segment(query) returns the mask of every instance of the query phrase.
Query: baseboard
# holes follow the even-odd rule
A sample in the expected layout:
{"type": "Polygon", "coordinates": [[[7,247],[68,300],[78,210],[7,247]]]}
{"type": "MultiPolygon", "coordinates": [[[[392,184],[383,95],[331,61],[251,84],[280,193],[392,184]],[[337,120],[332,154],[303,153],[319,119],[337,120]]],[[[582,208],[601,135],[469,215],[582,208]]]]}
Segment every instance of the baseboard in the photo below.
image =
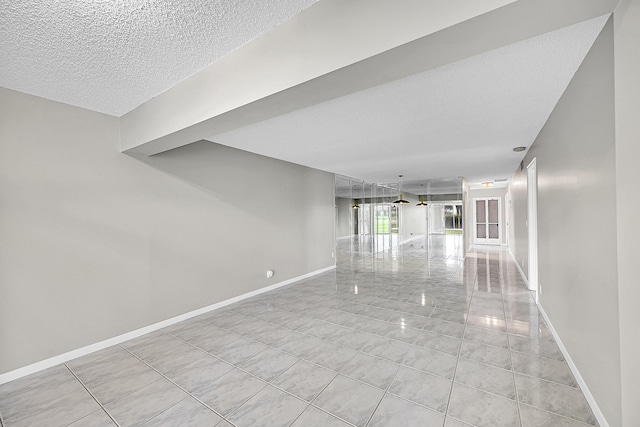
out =
{"type": "Polygon", "coordinates": [[[89,354],[163,328],[246,299],[260,294],[336,269],[335,264],[328,267],[299,276],[265,287],[189,312],[115,337],[58,355],[2,374],[0,374],[0,385],[66,362],[73,359],[89,354]]]}
{"type": "MultiPolygon", "coordinates": [[[[569,367],[595,416],[600,426],[601,427],[609,427],[609,425],[598,405],[595,399],[568,352],[552,323],[540,303],[538,301],[537,306],[542,316],[564,357],[569,367]]],[[[510,248],[507,249],[509,253],[516,265],[523,279],[526,283],[528,289],[528,281],[510,248]]]]}
{"type": "Polygon", "coordinates": [[[596,419],[601,427],[609,427],[609,424],[599,407],[595,399],[575,364],[571,358],[567,350],[542,306],[538,304],[538,308],[549,329],[561,351],[567,363],[587,401],[593,412],[596,419]]]}
{"type": "Polygon", "coordinates": [[[529,283],[527,278],[520,266],[516,258],[512,252],[510,247],[508,247],[508,251],[518,270],[528,289],[529,289],[529,283]]]}

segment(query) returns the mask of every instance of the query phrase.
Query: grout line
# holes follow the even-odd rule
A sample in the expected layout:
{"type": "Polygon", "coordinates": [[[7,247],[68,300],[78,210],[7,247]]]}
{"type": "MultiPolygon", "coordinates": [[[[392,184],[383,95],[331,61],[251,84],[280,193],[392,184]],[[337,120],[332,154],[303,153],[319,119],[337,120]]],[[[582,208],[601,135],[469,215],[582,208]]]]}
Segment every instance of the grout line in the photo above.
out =
{"type": "MultiPolygon", "coordinates": [[[[65,363],[64,364],[64,365],[67,369],[82,386],[96,402],[100,407],[114,423],[116,426],[120,427],[120,424],[115,419],[107,410],[104,406],[95,396],[84,383],[69,366],[65,363]]],[[[87,416],[89,415],[88,413],[87,416]]]]}
{"type": "MultiPolygon", "coordinates": [[[[350,376],[343,372],[353,361],[360,353],[377,359],[386,360],[399,366],[385,390],[374,387],[383,391],[382,397],[378,402],[375,408],[367,420],[366,425],[370,424],[373,417],[387,394],[397,396],[389,390],[397,377],[401,369],[405,368],[410,369],[416,369],[404,364],[408,356],[407,352],[400,363],[375,355],[367,353],[361,350],[362,346],[355,348],[344,344],[338,343],[329,338],[323,338],[296,330],[279,323],[276,323],[259,317],[265,312],[252,309],[253,307],[248,306],[244,313],[240,313],[248,319],[257,320],[300,334],[304,336],[311,337],[355,351],[354,356],[337,371],[318,364],[283,350],[271,344],[264,343],[244,334],[216,324],[211,320],[198,320],[196,321],[213,326],[229,333],[235,334],[250,341],[266,346],[266,348],[260,351],[247,360],[251,360],[263,353],[268,349],[272,349],[290,355],[296,359],[294,363],[267,382],[256,375],[205,350],[192,343],[185,340],[176,335],[175,332],[169,332],[163,329],[158,330],[162,333],[172,337],[200,351],[210,357],[228,364],[237,369],[257,379],[266,385],[243,402],[236,408],[229,412],[228,417],[235,413],[248,401],[264,390],[269,386],[281,391],[305,403],[307,406],[296,419],[297,419],[311,406],[338,419],[342,420],[338,415],[327,412],[314,404],[317,399],[336,379],[340,374],[360,383],[365,384],[371,387],[371,385],[350,376]],[[333,377],[312,400],[308,402],[291,393],[271,384],[278,378],[287,372],[301,360],[335,373],[333,377]]],[[[420,269],[426,266],[423,262],[420,267],[416,267],[416,270],[406,275],[401,274],[397,275],[392,271],[373,272],[373,278],[378,278],[383,281],[379,284],[374,284],[372,289],[385,288],[384,280],[393,280],[392,290],[399,290],[403,287],[412,286],[412,282],[415,278],[420,279],[415,282],[417,289],[425,286],[426,282],[430,278],[417,278],[420,269]]],[[[412,342],[408,343],[404,341],[336,323],[316,317],[310,316],[304,316],[316,321],[320,321],[333,326],[337,327],[369,334],[396,342],[400,342],[409,346],[411,350],[415,349],[422,350],[424,349],[452,356],[451,353],[443,352],[439,350],[428,347],[424,347],[416,345],[417,337],[412,342]]],[[[461,349],[465,338],[466,330],[469,325],[466,321],[463,325],[456,322],[449,322],[439,319],[423,316],[419,316],[428,319],[434,319],[439,321],[458,325],[462,325],[462,335],[460,338],[456,337],[451,337],[460,340],[460,347],[456,356],[456,363],[454,369],[452,378],[441,377],[451,381],[451,387],[444,414],[444,419],[446,420],[453,389],[455,382],[458,365],[461,358],[461,349]]],[[[163,378],[179,388],[189,396],[217,414],[228,423],[228,419],[214,410],[192,394],[171,380],[165,375],[128,349],[123,347],[123,343],[118,345],[119,347],[156,372],[163,378]]],[[[466,267],[464,263],[459,263],[454,271],[442,270],[446,277],[436,279],[438,284],[438,288],[446,289],[444,282],[453,282],[466,267]]],[[[391,310],[372,305],[377,301],[381,300],[396,301],[409,304],[407,300],[398,300],[386,298],[385,296],[375,296],[376,299],[368,304],[360,304],[366,307],[374,307],[381,310],[387,310],[394,313],[414,315],[412,313],[408,313],[395,310],[391,310]]],[[[470,289],[470,296],[466,306],[466,315],[469,317],[473,299],[476,295],[476,288],[478,284],[478,271],[476,270],[473,283],[475,285],[470,289]]],[[[404,265],[415,260],[407,254],[402,260],[394,259],[390,261],[394,263],[399,262],[404,265]]],[[[505,297],[504,290],[500,284],[501,289],[500,293],[503,313],[506,319],[505,297]]],[[[417,330],[419,334],[424,331],[431,332],[440,336],[449,337],[449,335],[439,333],[423,328],[411,328],[417,330]]],[[[509,346],[511,365],[515,388],[515,372],[513,369],[511,342],[509,337],[509,346]]],[[[98,401],[89,390],[68,366],[64,364],[95,400],[98,401]]],[[[450,289],[457,289],[458,286],[462,285],[462,289],[468,291],[467,285],[464,285],[464,277],[462,277],[459,284],[457,283],[450,289]]],[[[301,313],[291,312],[277,306],[278,310],[293,315],[298,316],[305,315],[301,313]]],[[[411,402],[417,405],[428,409],[434,411],[433,409],[416,402],[398,396],[400,398],[411,402]]],[[[442,292],[439,296],[438,303],[433,306],[434,310],[443,299],[443,297],[448,292],[442,292]]],[[[329,294],[317,293],[318,297],[317,301],[321,301],[324,297],[331,297],[329,294]]],[[[358,316],[358,314],[353,313],[339,309],[329,308],[348,314],[358,316]]],[[[487,268],[487,279],[491,280],[490,264],[487,268]]],[[[304,298],[305,294],[301,294],[292,299],[296,301],[304,298]]],[[[380,320],[391,325],[397,326],[397,323],[386,320],[380,320]]],[[[440,375],[418,369],[416,370],[422,372],[440,377],[440,375]]],[[[211,384],[231,371],[230,371],[206,384],[211,384]]],[[[362,315],[364,321],[374,319],[362,315]]],[[[110,418],[113,419],[109,413],[105,410],[103,405],[100,405],[110,418]]],[[[388,261],[386,258],[380,261],[385,265],[388,261]]],[[[160,414],[157,414],[149,420],[144,422],[147,423],[160,414]]],[[[517,387],[516,390],[516,403],[519,405],[517,394],[517,387]]],[[[487,263],[489,263],[491,257],[486,257],[487,263]]],[[[398,294],[398,297],[403,297],[405,294],[398,294]]],[[[161,412],[162,413],[176,405],[174,405],[161,412]]],[[[470,325],[484,329],[482,326],[470,325]]],[[[374,260],[374,264],[378,264],[378,260],[374,260]]],[[[2,426],[2,420],[0,417],[0,427],[2,426]]],[[[455,292],[450,295],[460,295],[455,292]]],[[[518,407],[518,414],[520,418],[519,406],[518,407]]],[[[482,391],[493,395],[494,393],[482,391]]],[[[323,290],[325,285],[322,282],[323,290]]],[[[244,361],[239,363],[244,365],[244,361]]],[[[355,275],[360,274],[356,271],[355,275]]],[[[351,303],[358,304],[356,301],[351,303]]],[[[507,335],[510,335],[507,329],[507,335]]],[[[351,425],[353,424],[343,420],[351,425]]],[[[414,294],[419,291],[415,290],[414,294]]],[[[438,268],[441,268],[440,263],[438,268]]]]}
{"type": "MultiPolygon", "coordinates": [[[[236,408],[227,415],[231,415],[241,408],[245,403],[263,390],[268,386],[270,386],[287,394],[303,402],[309,406],[313,406],[321,410],[322,409],[312,404],[322,393],[341,373],[341,371],[336,371],[332,369],[303,358],[281,350],[266,344],[269,347],[287,354],[289,354],[297,358],[296,362],[284,371],[279,374],[271,380],[267,381],[250,372],[219,357],[214,355],[179,337],[174,337],[210,356],[230,365],[235,369],[237,369],[253,377],[266,384],[263,388],[243,402],[236,408]],[[308,402],[292,393],[271,383],[278,378],[295,365],[301,360],[308,363],[312,364],[321,368],[335,373],[334,376],[310,402],[308,402]]],[[[192,394],[175,383],[159,371],[134,354],[130,352],[136,358],[154,370],[202,404],[220,416],[226,421],[231,423],[226,417],[214,410],[192,394]]],[[[335,414],[324,411],[334,417],[346,422],[351,425],[353,424],[339,417],[335,414]]],[[[208,385],[217,380],[228,373],[228,372],[206,384],[208,385]]],[[[351,378],[365,385],[369,385],[357,379],[351,378]]],[[[346,366],[354,359],[352,358],[352,359],[344,365],[346,366]]],[[[257,354],[262,353],[266,349],[257,354]]],[[[225,329],[219,326],[221,329],[225,329]]]]}
{"type": "MultiPolygon", "coordinates": [[[[511,344],[511,337],[507,332],[507,338],[509,345],[509,355],[511,367],[511,371],[515,396],[516,407],[518,416],[519,424],[521,427],[523,422],[520,407],[520,402],[516,380],[516,376],[514,367],[512,347],[511,344]]],[[[505,323],[506,321],[506,311],[504,308],[504,302],[503,304],[503,309],[505,317],[505,323]]]]}
{"type": "MultiPolygon", "coordinates": [[[[458,365],[461,357],[462,348],[466,331],[467,324],[466,320],[463,327],[462,335],[459,352],[457,356],[453,374],[451,381],[451,387],[445,410],[445,414],[443,422],[443,427],[446,421],[453,391],[453,388],[456,382],[456,377],[458,365]]],[[[473,299],[475,292],[475,285],[478,281],[478,273],[476,268],[476,272],[474,276],[474,285],[472,288],[471,297],[469,298],[469,302],[467,306],[467,318],[471,308],[471,303],[473,299]]]]}
{"type": "MultiPolygon", "coordinates": [[[[225,420],[228,421],[223,415],[216,411],[187,390],[170,379],[164,374],[131,351],[123,347],[120,347],[151,369],[160,375],[164,379],[168,381],[185,393],[197,401],[201,404],[206,407],[225,420]]],[[[155,416],[150,419],[145,421],[144,423],[148,422],[160,414],[156,414],[155,416]]],[[[220,378],[230,372],[229,370],[228,372],[217,378],[220,378]]],[[[170,406],[172,407],[176,405],[175,404],[170,406]]],[[[213,382],[218,379],[211,381],[213,382]]]]}

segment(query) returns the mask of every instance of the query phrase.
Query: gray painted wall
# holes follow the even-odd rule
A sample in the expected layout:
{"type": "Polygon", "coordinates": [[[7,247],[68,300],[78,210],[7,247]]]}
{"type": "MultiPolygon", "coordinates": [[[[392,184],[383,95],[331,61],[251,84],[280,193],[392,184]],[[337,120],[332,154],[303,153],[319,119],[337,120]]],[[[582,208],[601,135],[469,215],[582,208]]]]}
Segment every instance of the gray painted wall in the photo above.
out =
{"type": "Polygon", "coordinates": [[[617,224],[618,284],[620,319],[622,402],[622,425],[627,426],[638,425],[640,418],[640,336],[638,325],[640,325],[640,311],[637,306],[640,299],[640,289],[638,277],[638,260],[640,260],[640,228],[637,223],[640,216],[640,194],[638,190],[640,179],[640,169],[638,165],[640,158],[640,83],[640,55],[640,0],[622,0],[614,13],[615,31],[614,51],[615,59],[616,163],[617,205],[617,224]]]}
{"type": "Polygon", "coordinates": [[[205,142],[198,143],[140,161],[119,152],[119,126],[117,118],[0,88],[0,288],[0,374],[75,349],[257,289],[333,265],[334,235],[334,218],[334,175],[205,142]],[[271,280],[265,278],[266,269],[276,270],[271,280]]]}
{"type": "Polygon", "coordinates": [[[526,202],[526,166],[535,156],[538,170],[538,205],[539,281],[542,287],[540,302],[611,426],[621,426],[621,389],[618,315],[616,198],[614,189],[616,184],[613,48],[613,28],[611,20],[605,27],[524,159],[525,168],[515,172],[510,188],[515,214],[512,250],[518,260],[527,259],[526,202]]]}

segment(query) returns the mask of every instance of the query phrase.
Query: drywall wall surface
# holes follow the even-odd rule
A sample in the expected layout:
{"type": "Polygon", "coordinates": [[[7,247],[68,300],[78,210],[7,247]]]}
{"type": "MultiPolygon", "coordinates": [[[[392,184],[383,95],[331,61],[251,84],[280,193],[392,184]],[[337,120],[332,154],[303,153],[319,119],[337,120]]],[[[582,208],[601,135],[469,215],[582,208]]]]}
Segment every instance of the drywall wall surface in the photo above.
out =
{"type": "Polygon", "coordinates": [[[535,157],[538,176],[538,237],[540,302],[610,425],[620,426],[620,348],[618,323],[616,195],[614,190],[616,185],[614,97],[613,26],[609,20],[524,159],[523,170],[518,169],[510,185],[515,214],[515,244],[512,248],[518,260],[526,258],[521,248],[526,246],[526,166],[535,157]]]}
{"type": "Polygon", "coordinates": [[[273,284],[333,265],[334,183],[331,174],[203,142],[146,159],[144,163],[120,152],[118,120],[113,117],[0,88],[0,276],[0,374],[273,284]],[[273,279],[266,279],[267,268],[276,271],[273,279]]]}
{"type": "Polygon", "coordinates": [[[620,310],[621,369],[622,391],[622,425],[629,426],[638,425],[640,417],[640,366],[638,362],[640,354],[640,335],[638,327],[640,323],[640,312],[637,305],[640,300],[640,289],[638,275],[638,261],[640,257],[640,228],[637,223],[640,218],[640,194],[637,189],[640,178],[640,122],[638,118],[640,111],[640,55],[640,0],[622,0],[614,13],[615,39],[614,43],[615,71],[616,150],[617,222],[618,287],[620,310]]]}
{"type": "Polygon", "coordinates": [[[402,241],[404,241],[425,235],[427,231],[427,206],[415,206],[419,201],[419,197],[413,194],[404,192],[402,197],[411,203],[407,204],[397,205],[401,213],[400,232],[402,241]]]}
{"type": "MultiPolygon", "coordinates": [[[[512,207],[510,229],[511,234],[509,244],[509,248],[514,256],[523,273],[528,277],[528,267],[529,259],[527,218],[528,214],[527,207],[527,170],[523,160],[521,164],[516,171],[510,180],[508,189],[512,207]]],[[[530,158],[525,160],[530,162],[530,158]]]]}

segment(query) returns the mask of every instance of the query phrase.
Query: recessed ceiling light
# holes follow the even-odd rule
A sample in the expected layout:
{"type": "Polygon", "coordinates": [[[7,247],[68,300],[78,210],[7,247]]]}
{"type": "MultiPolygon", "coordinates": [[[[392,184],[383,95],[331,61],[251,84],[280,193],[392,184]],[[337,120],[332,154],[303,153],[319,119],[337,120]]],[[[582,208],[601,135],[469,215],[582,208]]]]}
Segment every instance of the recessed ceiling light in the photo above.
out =
{"type": "Polygon", "coordinates": [[[524,146],[520,146],[513,148],[513,151],[516,152],[521,152],[526,150],[526,147],[524,146]]]}

